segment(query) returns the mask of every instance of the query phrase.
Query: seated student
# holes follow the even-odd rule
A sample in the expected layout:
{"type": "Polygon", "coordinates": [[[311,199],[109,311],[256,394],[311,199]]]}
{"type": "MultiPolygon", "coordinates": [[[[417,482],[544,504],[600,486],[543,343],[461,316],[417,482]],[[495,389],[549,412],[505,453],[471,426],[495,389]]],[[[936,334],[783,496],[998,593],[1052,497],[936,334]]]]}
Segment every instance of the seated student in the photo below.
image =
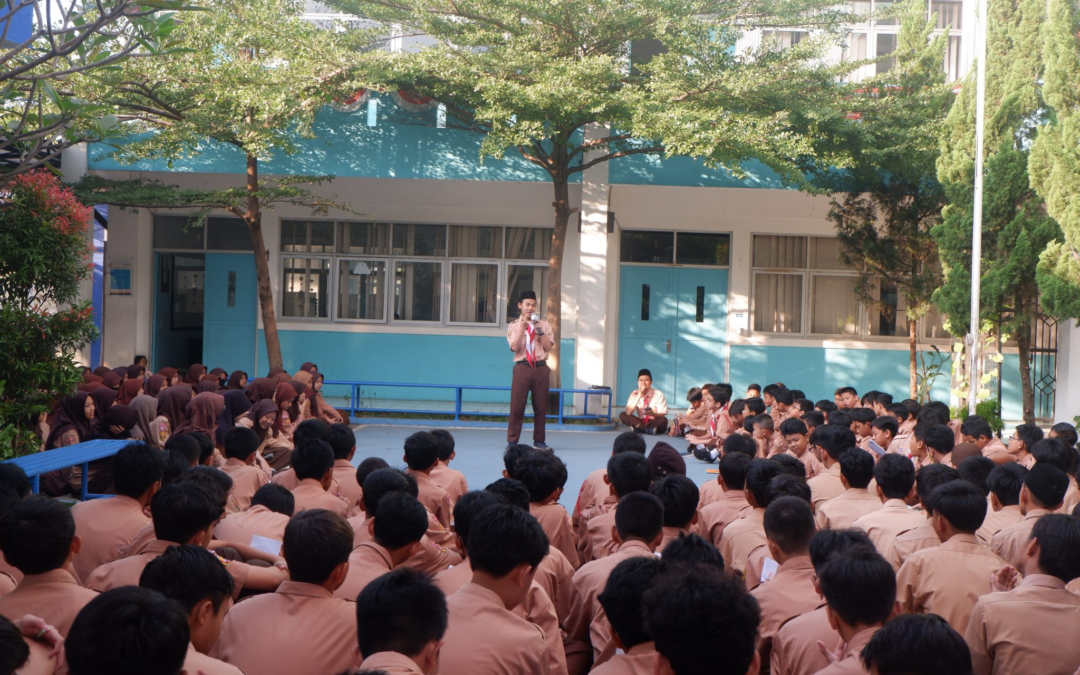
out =
{"type": "MultiPolygon", "coordinates": [[[[722,501],[730,490],[724,483],[722,475],[718,474],[716,479],[707,480],[699,489],[699,502],[698,507],[699,511],[716,502],[722,501]]],[[[741,453],[751,460],[756,454],[756,444],[751,437],[741,434],[732,434],[724,442],[721,449],[721,462],[723,457],[733,453],[737,454],[741,453]]]]}
{"type": "Polygon", "coordinates": [[[282,486],[271,483],[260,487],[255,493],[247,510],[226,516],[214,527],[214,537],[219,540],[237,542],[247,545],[253,545],[254,537],[260,537],[266,540],[282,542],[285,529],[295,510],[295,500],[292,494],[282,486]]]}
{"type": "Polygon", "coordinates": [[[966,629],[971,610],[977,598],[990,592],[990,577],[1006,563],[977,540],[975,534],[985,518],[987,501],[975,487],[960,479],[938,487],[931,496],[933,507],[931,522],[941,542],[940,546],[915,552],[903,564],[897,574],[898,600],[903,611],[911,613],[935,613],[945,618],[960,634],[966,629]]]}
{"type": "Polygon", "coordinates": [[[419,492],[419,500],[436,518],[444,527],[449,528],[450,524],[451,506],[447,491],[433,482],[430,474],[438,463],[439,441],[428,432],[417,432],[405,439],[403,460],[408,466],[406,473],[415,479],[419,492]]]}
{"type": "Polygon", "coordinates": [[[356,478],[356,470],[351,463],[356,450],[356,440],[354,432],[348,424],[340,423],[332,423],[330,427],[330,437],[329,444],[334,455],[333,478],[338,487],[338,495],[346,501],[347,505],[351,509],[359,502],[362,492],[361,487],[356,478]]]}
{"type": "Polygon", "coordinates": [[[853,409],[859,406],[860,400],[856,389],[849,386],[847,387],[841,387],[835,390],[834,395],[834,401],[837,408],[842,410],[853,409]]]}
{"type": "Polygon", "coordinates": [[[991,459],[996,464],[1003,464],[1011,461],[1007,447],[997,438],[989,424],[982,416],[972,415],[965,419],[961,426],[961,433],[965,442],[974,443],[980,450],[984,457],[991,459]]]}
{"type": "Polygon", "coordinates": [[[769,554],[780,566],[769,581],[757,586],[750,592],[758,602],[761,614],[759,647],[762,663],[770,663],[772,644],[781,626],[788,620],[818,608],[822,603],[813,582],[814,570],[807,546],[815,531],[814,518],[810,505],[805,501],[796,497],[780,497],[765,509],[763,522],[769,554]]]}
{"type": "Polygon", "coordinates": [[[218,639],[226,615],[233,606],[234,580],[214,555],[203,548],[185,545],[171,548],[146,566],[140,578],[140,587],[156,592],[179,603],[187,614],[190,637],[184,666],[186,674],[221,675],[244,675],[238,668],[208,656],[218,639]]]}
{"type": "Polygon", "coordinates": [[[983,478],[987,475],[994,464],[992,460],[983,456],[977,445],[964,442],[954,446],[951,457],[951,462],[959,469],[961,464],[967,459],[974,457],[983,459],[989,462],[989,468],[986,468],[983,478]]]}
{"type": "Polygon", "coordinates": [[[813,506],[816,510],[822,503],[844,493],[846,489],[841,482],[841,467],[838,460],[843,453],[855,447],[855,435],[847,425],[826,424],[815,429],[809,440],[811,449],[826,468],[824,472],[808,480],[812,493],[813,506]]]}
{"type": "Polygon", "coordinates": [[[702,389],[698,387],[691,387],[686,396],[689,406],[686,412],[682,414],[676,414],[674,422],[668,430],[668,435],[672,437],[683,437],[692,430],[706,428],[708,415],[704,405],[702,389]]]}
{"type": "Polygon", "coordinates": [[[807,432],[808,446],[809,444],[809,440],[814,430],[824,425],[825,423],[825,417],[823,413],[815,410],[804,414],[801,419],[806,426],[807,432]]]}
{"type": "Polygon", "coordinates": [[[121,449],[114,458],[112,472],[116,496],[108,499],[96,499],[76,503],[70,510],[75,523],[76,532],[82,543],[74,562],[74,570],[79,580],[85,581],[96,568],[121,557],[120,549],[130,544],[142,529],[151,523],[150,518],[145,513],[154,495],[160,489],[165,467],[165,454],[140,443],[132,443],[121,449]]]}
{"type": "MultiPolygon", "coordinates": [[[[518,443],[520,444],[509,444],[504,451],[503,458],[504,469],[502,472],[502,477],[515,480],[517,462],[522,458],[536,451],[533,446],[518,443]]],[[[616,438],[616,442],[625,435],[634,436],[633,432],[625,432],[616,438]]],[[[644,441],[640,439],[641,440],[642,454],[644,454],[644,441]]]]}
{"type": "Polygon", "coordinates": [[[682,535],[691,533],[696,527],[698,520],[697,506],[699,495],[699,490],[692,480],[683,475],[671,474],[653,482],[648,491],[660,500],[664,507],[664,526],[662,532],[663,538],[657,550],[663,550],[668,543],[682,535]]]}
{"type": "Polygon", "coordinates": [[[226,616],[220,637],[211,655],[248,673],[263,675],[295,675],[299,673],[337,673],[357,665],[352,645],[356,629],[355,609],[352,603],[332,596],[346,578],[352,546],[352,531],[345,519],[336,513],[320,508],[297,513],[286,528],[283,549],[289,572],[289,581],[284,581],[275,592],[249,598],[233,607],[226,616]]]}
{"type": "MultiPolygon", "coordinates": [[[[880,508],[855,520],[850,526],[865,531],[881,556],[888,556],[892,550],[896,537],[925,523],[926,519],[924,512],[910,508],[918,502],[918,494],[915,489],[916,474],[912,462],[904,456],[890,453],[882,457],[874,467],[873,471],[878,499],[883,503],[880,508]]],[[[894,571],[899,569],[898,563],[894,571]]]]}
{"type": "Polygon", "coordinates": [[[824,472],[826,468],[809,450],[808,430],[806,424],[800,419],[791,418],[783,421],[779,427],[779,432],[785,443],[788,454],[800,460],[805,465],[806,478],[812,478],[824,472]]]}
{"type": "Polygon", "coordinates": [[[883,504],[877,494],[871,494],[867,488],[874,476],[874,458],[868,453],[845,453],[840,456],[839,461],[841,468],[841,482],[845,489],[844,493],[817,505],[816,520],[818,528],[843,529],[849,527],[861,517],[879,510],[883,504]]]}
{"type": "Polygon", "coordinates": [[[687,434],[686,438],[689,444],[688,450],[699,460],[710,462],[715,461],[719,455],[719,448],[727,437],[733,432],[734,426],[727,404],[729,400],[729,395],[726,389],[718,385],[711,385],[703,388],[703,395],[704,407],[708,416],[704,428],[700,430],[693,430],[687,434]]]}
{"type": "Polygon", "coordinates": [[[887,451],[891,453],[907,454],[906,447],[915,424],[915,420],[907,405],[901,402],[888,406],[887,412],[897,420],[898,427],[896,436],[887,451]]]}
{"type": "Polygon", "coordinates": [[[646,592],[666,569],[665,564],[655,558],[645,557],[634,557],[621,562],[611,571],[603,591],[596,597],[610,622],[613,643],[618,651],[611,659],[590,671],[595,675],[613,675],[634,674],[651,675],[655,672],[657,657],[656,649],[645,623],[643,597],[646,592]]]}
{"type": "Polygon", "coordinates": [[[860,407],[849,411],[852,420],[851,427],[856,434],[857,446],[872,455],[875,459],[881,457],[885,452],[885,448],[874,442],[872,434],[872,423],[877,417],[872,409],[860,407]]]}
{"type": "Polygon", "coordinates": [[[784,387],[779,386],[772,393],[772,403],[768,406],[771,408],[769,413],[774,422],[774,428],[778,429],[782,422],[791,417],[792,417],[791,410],[794,404],[795,398],[791,391],[784,387]]]}
{"type": "Polygon", "coordinates": [[[771,457],[770,459],[778,463],[781,467],[784,473],[800,480],[805,484],[807,477],[805,465],[796,458],[786,452],[782,452],[771,457]]]}
{"type": "Polygon", "coordinates": [[[620,422],[637,432],[653,435],[660,435],[667,431],[668,424],[667,415],[668,407],[663,393],[653,388],[651,372],[646,368],[639,371],[637,380],[638,388],[630,395],[624,412],[620,413],[619,418],[620,422]]]}
{"type": "Polygon", "coordinates": [[[757,444],[757,456],[761,458],[767,458],[786,450],[786,444],[782,436],[775,431],[773,418],[767,414],[759,414],[752,419],[754,440],[757,444]]]}
{"type": "Polygon", "coordinates": [[[885,414],[874,419],[872,423],[870,432],[873,442],[885,452],[896,452],[897,450],[893,448],[899,429],[899,425],[894,416],[890,414],[885,414]]]}
{"type": "MultiPolygon", "coordinates": [[[[652,482],[652,468],[645,457],[636,453],[622,453],[609,458],[605,480],[608,484],[611,494],[619,500],[631,493],[648,490],[652,482]]],[[[587,562],[605,557],[613,551],[616,545],[612,534],[616,517],[617,505],[610,510],[588,520],[585,541],[579,543],[583,559],[587,562]]]]}
{"type": "Polygon", "coordinates": [[[399,569],[380,577],[367,586],[356,600],[357,637],[359,653],[362,660],[360,672],[370,673],[383,668],[385,672],[433,675],[439,672],[440,654],[448,624],[448,610],[445,596],[427,576],[409,569],[399,569]]]}
{"type": "MultiPolygon", "coordinates": [[[[298,424],[288,442],[288,451],[291,459],[291,454],[294,448],[309,439],[315,439],[330,443],[332,433],[329,424],[320,419],[307,419],[298,424]]],[[[273,473],[272,482],[281,485],[287,489],[292,490],[297,486],[298,480],[293,469],[289,468],[280,468],[273,473]]],[[[329,491],[336,495],[341,492],[335,479],[329,491]]],[[[259,434],[259,428],[255,426],[255,432],[259,434]]],[[[260,454],[263,449],[260,445],[260,454]]]]}
{"type": "Polygon", "coordinates": [[[862,650],[892,614],[896,598],[896,578],[892,568],[878,552],[865,549],[855,549],[836,556],[824,565],[818,577],[818,582],[827,603],[826,609],[830,624],[840,635],[845,646],[834,663],[820,671],[818,675],[871,675],[861,660],[862,650]]]}
{"type": "Polygon", "coordinates": [[[843,426],[852,430],[853,421],[854,421],[851,415],[851,410],[845,409],[839,409],[826,414],[826,423],[832,425],[843,426]]]}
{"type": "Polygon", "coordinates": [[[753,459],[747,470],[744,493],[748,504],[753,508],[749,514],[728,524],[723,531],[718,548],[723,556],[728,569],[740,575],[744,573],[749,555],[755,548],[766,544],[766,537],[763,524],[765,510],[769,504],[768,487],[771,480],[782,472],[780,465],[774,461],[763,459],[753,459]]]}
{"type": "Polygon", "coordinates": [[[674,447],[663,441],[658,441],[650,451],[647,457],[653,472],[654,479],[658,480],[669,475],[686,475],[686,463],[682,456],[674,447]]]}
{"type": "Polygon", "coordinates": [[[233,427],[224,435],[224,452],[226,460],[220,469],[231,476],[234,485],[226,510],[227,514],[246,510],[250,506],[252,497],[259,488],[269,483],[270,478],[255,462],[256,452],[259,442],[255,432],[244,427],[233,427]]]}
{"type": "Polygon", "coordinates": [[[754,383],[747,386],[745,394],[745,398],[757,398],[761,396],[762,392],[762,385],[754,383]]]}
{"type": "Polygon", "coordinates": [[[333,452],[328,443],[315,439],[306,439],[298,443],[292,454],[292,467],[298,482],[297,486],[291,490],[295,500],[295,509],[296,513],[311,509],[326,509],[337,513],[343,517],[347,515],[350,506],[341,498],[336,496],[328,491],[333,480],[334,459],[333,452]]]}
{"type": "Polygon", "coordinates": [[[719,571],[703,566],[674,566],[657,580],[645,594],[644,601],[646,619],[659,654],[655,671],[656,675],[697,675],[703,673],[722,673],[734,675],[755,675],[758,671],[760,662],[756,646],[760,616],[757,604],[739,581],[719,571]],[[715,636],[723,636],[722,647],[715,636]]]}
{"type": "Polygon", "coordinates": [[[1020,513],[1019,497],[1027,470],[1014,461],[1003,465],[995,466],[988,475],[986,481],[989,492],[990,507],[983,525],[976,534],[984,541],[991,541],[996,534],[1007,527],[1020,522],[1024,516],[1020,513]]]}
{"type": "Polygon", "coordinates": [[[26,500],[14,505],[0,521],[0,547],[7,561],[24,575],[17,588],[0,597],[0,614],[13,619],[29,614],[39,617],[56,629],[62,637],[66,637],[77,614],[84,606],[96,597],[97,593],[81,586],[72,566],[73,559],[80,549],[81,543],[69,508],[57,501],[43,496],[32,496],[26,500]]]}
{"type": "Polygon", "coordinates": [[[696,534],[682,534],[658,551],[665,562],[670,564],[679,563],[690,563],[710,565],[720,570],[724,569],[724,562],[719,550],[704,538],[696,534]]]}
{"type": "Polygon", "coordinates": [[[450,462],[456,458],[456,446],[454,438],[450,432],[442,429],[437,429],[430,432],[438,442],[438,462],[432,470],[430,475],[433,482],[447,491],[451,504],[451,508],[462,495],[469,491],[467,481],[463,473],[449,467],[450,462]]]}
{"type": "MultiPolygon", "coordinates": [[[[469,561],[467,543],[473,520],[487,508],[505,503],[500,495],[485,490],[468,493],[454,507],[454,520],[459,549],[466,556],[463,562],[437,574],[434,581],[448,597],[472,580],[473,571],[469,561]]],[[[535,578],[521,603],[511,612],[540,628],[544,635],[547,646],[548,663],[551,673],[567,675],[567,659],[558,615],[552,598],[535,578]]]]}
{"type": "Polygon", "coordinates": [[[815,411],[819,412],[825,415],[838,409],[837,405],[834,401],[826,399],[815,401],[814,407],[815,411]]]}
{"type": "MultiPolygon", "coordinates": [[[[773,675],[813,675],[830,664],[825,652],[834,653],[838,647],[843,645],[842,638],[830,622],[819,582],[814,580],[815,587],[821,600],[818,608],[791,619],[782,625],[773,640],[771,659],[771,671],[773,675]],[[825,646],[825,651],[820,648],[819,643],[825,646]]],[[[863,532],[853,529],[841,530],[818,530],[808,543],[808,550],[815,574],[819,575],[827,562],[848,551],[858,549],[873,550],[871,543],[863,532]]]]}
{"type": "Polygon", "coordinates": [[[1080,653],[1068,647],[1080,632],[1080,598],[1066,590],[1067,583],[1080,576],[1080,519],[1068,515],[1049,514],[1037,521],[1022,560],[1023,580],[1018,581],[1015,568],[1007,568],[997,575],[993,593],[982,596],[975,604],[964,638],[970,647],[975,675],[1034,672],[1050,675],[1072,675],[1080,666],[1080,653]]]}
{"type": "Polygon", "coordinates": [[[911,554],[920,550],[940,546],[940,540],[933,526],[931,518],[933,511],[931,499],[933,493],[940,485],[961,479],[956,469],[942,465],[926,465],[916,472],[916,490],[919,500],[919,507],[926,517],[921,525],[898,535],[894,540],[893,548],[886,558],[897,571],[911,554]]]}
{"type": "Polygon", "coordinates": [[[663,506],[659,499],[645,492],[635,491],[621,498],[616,513],[612,536],[619,546],[611,555],[585,564],[574,574],[573,583],[577,597],[577,603],[572,609],[567,628],[568,637],[573,640],[592,643],[594,666],[599,665],[614,655],[609,622],[597,597],[603,590],[612,571],[621,561],[635,557],[651,557],[662,540],[663,516],[663,506]]]}
{"type": "Polygon", "coordinates": [[[363,542],[353,549],[348,559],[349,564],[346,577],[334,592],[335,597],[353,601],[362,589],[374,579],[402,565],[421,550],[421,540],[427,531],[428,520],[426,511],[416,498],[401,492],[394,492],[381,497],[373,517],[366,522],[373,540],[363,542]]]}
{"type": "Polygon", "coordinates": [[[1036,463],[1025,476],[1019,497],[1020,513],[1024,516],[1020,522],[1002,529],[991,539],[991,550],[1014,567],[1020,567],[1035,522],[1050,513],[1060,505],[1067,490],[1068,478],[1066,474],[1045,463],[1036,463]]]}
{"type": "Polygon", "coordinates": [[[1036,461],[1030,450],[1035,444],[1043,439],[1043,430],[1034,424],[1021,424],[1015,428],[1007,447],[1007,452],[1010,457],[1026,468],[1030,469],[1036,461]]]}
{"type": "Polygon", "coordinates": [[[789,411],[789,418],[794,419],[801,419],[807,413],[814,411],[814,401],[797,395],[802,392],[792,389],[792,393],[795,398],[793,403],[789,411]]]}
{"type": "MultiPolygon", "coordinates": [[[[953,432],[945,425],[933,425],[923,431],[920,440],[925,449],[927,459],[930,463],[941,464],[955,468],[951,460],[951,453],[955,445],[953,432]]],[[[919,436],[919,431],[917,427],[915,435],[919,436]]]]}
{"type": "Polygon", "coordinates": [[[941,617],[932,614],[899,616],[890,621],[873,636],[862,652],[861,657],[864,667],[876,675],[972,675],[972,661],[969,649],[963,638],[941,617]]]}
{"type": "Polygon", "coordinates": [[[548,672],[548,657],[544,634],[539,628],[514,614],[512,610],[524,600],[530,589],[536,569],[547,553],[549,545],[541,527],[532,516],[512,506],[497,505],[486,508],[472,521],[466,544],[473,573],[472,580],[447,599],[449,621],[440,660],[440,671],[448,673],[504,673],[508,675],[529,675],[548,672]]]}
{"type": "Polygon", "coordinates": [[[520,459],[516,466],[516,476],[529,492],[529,511],[540,523],[551,545],[559,549],[573,564],[579,561],[572,523],[569,515],[559,501],[567,475],[566,465],[553,454],[534,452],[520,459]]]}
{"type": "Polygon", "coordinates": [[[1067,474],[1072,467],[1073,461],[1073,451],[1066,446],[1064,442],[1059,439],[1045,438],[1031,446],[1030,451],[1037,463],[1048,464],[1067,474]]]}
{"type": "Polygon", "coordinates": [[[381,458],[377,457],[370,457],[361,461],[357,466],[355,470],[355,479],[358,485],[361,486],[361,497],[353,506],[350,510],[348,517],[349,522],[356,529],[357,524],[362,523],[366,516],[362,507],[362,487],[368,475],[379,469],[389,468],[389,464],[381,458]]]}
{"type": "Polygon", "coordinates": [[[119,673],[138,673],[142,675],[182,675],[190,641],[190,631],[184,610],[179,603],[147,589],[129,586],[104,593],[88,603],[78,615],[64,644],[69,672],[73,675],[113,675],[119,673]]]}

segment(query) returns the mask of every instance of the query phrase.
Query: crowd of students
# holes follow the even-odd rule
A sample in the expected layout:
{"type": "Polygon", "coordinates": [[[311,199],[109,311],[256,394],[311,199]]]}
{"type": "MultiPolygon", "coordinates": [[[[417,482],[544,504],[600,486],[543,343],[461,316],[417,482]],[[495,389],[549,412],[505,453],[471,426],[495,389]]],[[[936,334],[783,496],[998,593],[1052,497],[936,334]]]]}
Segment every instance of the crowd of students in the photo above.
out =
{"type": "Polygon", "coordinates": [[[755,389],[737,401],[723,383],[691,393],[692,407],[670,427],[688,439],[687,453],[661,440],[649,452],[642,432],[663,433],[656,424],[618,435],[606,464],[587,475],[571,513],[559,504],[568,478],[567,466],[554,451],[514,443],[503,452],[503,478],[477,491],[451,465],[458,452],[448,431],[415,432],[403,442],[404,470],[390,466],[397,458],[367,458],[354,467],[355,436],[349,425],[291,415],[289,468],[272,466],[260,421],[284,434],[282,401],[259,399],[271,412],[227,425],[190,404],[184,422],[199,418],[199,430],[171,435],[162,446],[138,439],[121,449],[108,472],[115,498],[81,501],[71,509],[56,499],[33,495],[19,467],[0,463],[0,675],[38,673],[174,675],[531,674],[661,675],[852,674],[898,675],[1079,674],[1080,652],[1071,641],[1080,631],[1080,516],[1075,428],[1056,424],[1045,439],[1038,427],[1023,425],[1002,445],[981,417],[950,422],[945,405],[894,404],[886,394],[840,390],[835,399],[806,406],[782,384],[755,389]],[[685,454],[718,464],[717,476],[700,486],[686,476],[685,454]]]}

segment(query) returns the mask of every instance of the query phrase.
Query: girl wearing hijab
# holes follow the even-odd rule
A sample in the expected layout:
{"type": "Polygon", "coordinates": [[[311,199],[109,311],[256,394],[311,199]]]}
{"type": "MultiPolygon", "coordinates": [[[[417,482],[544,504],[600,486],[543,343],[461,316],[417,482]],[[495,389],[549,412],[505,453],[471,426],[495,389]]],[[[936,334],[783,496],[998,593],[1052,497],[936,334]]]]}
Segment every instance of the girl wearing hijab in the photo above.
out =
{"type": "Polygon", "coordinates": [[[89,383],[81,384],[77,386],[77,390],[82,392],[91,393],[98,389],[107,389],[100,383],[94,382],[89,383]]]}
{"type": "Polygon", "coordinates": [[[101,440],[123,440],[132,438],[132,430],[138,422],[138,413],[128,405],[118,404],[109,408],[103,419],[94,423],[93,428],[94,438],[101,440]]]}
{"type": "Polygon", "coordinates": [[[223,368],[217,367],[209,371],[208,375],[213,375],[221,386],[224,386],[225,382],[227,378],[228,374],[223,368]]]}
{"type": "Polygon", "coordinates": [[[196,431],[205,434],[211,439],[215,438],[215,431],[217,420],[224,406],[224,398],[216,393],[206,392],[196,395],[186,406],[187,419],[173,430],[173,434],[189,434],[196,431]]]}
{"type": "Polygon", "coordinates": [[[169,387],[174,386],[179,383],[179,376],[177,368],[167,367],[160,370],[158,374],[166,378],[166,386],[169,387]]]}
{"type": "Polygon", "coordinates": [[[305,362],[297,373],[293,377],[294,380],[309,384],[317,371],[317,368],[313,362],[305,362]]]}
{"type": "Polygon", "coordinates": [[[129,406],[138,413],[138,420],[136,426],[132,430],[132,438],[142,440],[149,445],[157,449],[163,449],[165,443],[171,434],[171,430],[167,417],[158,414],[158,400],[150,395],[143,395],[135,398],[129,406]]]}
{"type": "Polygon", "coordinates": [[[93,374],[97,376],[102,377],[107,373],[112,371],[107,367],[102,365],[95,369],[94,368],[93,374]]]}
{"type": "Polygon", "coordinates": [[[271,378],[276,384],[288,383],[293,380],[288,374],[283,372],[275,375],[271,378]]]}
{"type": "Polygon", "coordinates": [[[117,404],[125,405],[129,405],[133,399],[144,394],[143,381],[141,377],[134,379],[127,379],[121,384],[117,399],[117,404]]]}
{"type": "Polygon", "coordinates": [[[187,420],[186,407],[193,397],[193,393],[190,387],[182,386],[172,386],[158,393],[159,413],[167,418],[170,429],[172,433],[183,423],[187,420]]]}
{"type": "Polygon", "coordinates": [[[206,374],[206,367],[197,363],[190,366],[185,376],[183,381],[195,388],[199,383],[203,375],[206,374]]]}
{"type": "Polygon", "coordinates": [[[278,471],[288,466],[291,457],[293,445],[286,435],[279,429],[280,413],[278,406],[273,400],[265,399],[256,403],[248,414],[252,427],[260,441],[257,453],[261,455],[271,468],[278,471]]]}
{"type": "Polygon", "coordinates": [[[123,380],[123,377],[115,372],[110,371],[102,377],[102,382],[104,386],[115,391],[116,389],[117,391],[123,380]]]}
{"type": "Polygon", "coordinates": [[[145,370],[145,366],[134,364],[126,368],[127,379],[143,379],[145,370]]]}
{"type": "Polygon", "coordinates": [[[152,397],[156,397],[161,391],[168,387],[168,382],[167,378],[160,374],[156,374],[148,377],[145,387],[145,394],[152,397]]]}
{"type": "Polygon", "coordinates": [[[277,429],[285,434],[291,441],[293,431],[300,415],[297,390],[289,383],[277,384],[273,400],[278,406],[280,414],[277,420],[277,429]]]}
{"type": "Polygon", "coordinates": [[[346,420],[342,414],[332,406],[325,401],[321,393],[324,382],[324,376],[317,372],[313,374],[313,380],[309,394],[309,398],[312,402],[310,407],[312,412],[312,416],[317,416],[330,424],[339,423],[345,423],[346,420]]]}
{"type": "Polygon", "coordinates": [[[217,392],[220,388],[219,382],[215,376],[205,375],[195,389],[196,393],[217,392]]]}
{"type": "Polygon", "coordinates": [[[103,420],[106,411],[115,404],[118,398],[118,392],[112,390],[103,386],[90,393],[91,398],[94,400],[95,408],[94,420],[98,421],[103,420]]]}
{"type": "Polygon", "coordinates": [[[225,389],[228,390],[242,390],[248,385],[248,378],[245,372],[238,370],[230,374],[225,389]]]}
{"type": "Polygon", "coordinates": [[[124,366],[119,366],[114,368],[110,371],[116,374],[123,379],[126,379],[128,375],[128,367],[124,366]]]}
{"type": "Polygon", "coordinates": [[[84,373],[83,378],[84,384],[97,383],[102,383],[103,378],[97,375],[90,373],[84,373]]]}
{"type": "Polygon", "coordinates": [[[273,379],[276,375],[283,374],[287,372],[282,368],[271,368],[268,373],[266,377],[269,379],[273,379]]]}
{"type": "Polygon", "coordinates": [[[60,402],[58,415],[45,442],[46,450],[70,446],[91,439],[92,431],[92,422],[95,416],[95,401],[90,395],[84,392],[78,392],[66,397],[60,402]]]}
{"type": "Polygon", "coordinates": [[[277,384],[273,380],[266,378],[257,378],[250,383],[245,389],[245,393],[252,404],[265,399],[273,399],[277,384]]]}
{"type": "Polygon", "coordinates": [[[224,409],[217,421],[216,443],[219,448],[224,448],[224,439],[227,432],[239,424],[241,419],[245,419],[253,406],[242,390],[229,390],[224,393],[224,409]]]}

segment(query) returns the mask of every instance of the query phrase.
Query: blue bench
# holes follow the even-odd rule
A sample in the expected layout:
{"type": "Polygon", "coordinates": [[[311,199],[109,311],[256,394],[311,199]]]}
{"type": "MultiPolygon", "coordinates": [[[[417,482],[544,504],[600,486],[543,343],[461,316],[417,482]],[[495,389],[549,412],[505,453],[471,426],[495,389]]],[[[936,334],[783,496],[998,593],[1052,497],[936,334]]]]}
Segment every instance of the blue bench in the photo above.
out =
{"type": "Polygon", "coordinates": [[[131,440],[92,440],[70,446],[46,451],[7,460],[6,462],[16,464],[22,468],[30,479],[33,492],[40,493],[40,476],[56,470],[82,465],[82,494],[84,499],[105,498],[113,495],[89,494],[88,483],[90,462],[114,456],[124,447],[130,444],[131,440]]]}

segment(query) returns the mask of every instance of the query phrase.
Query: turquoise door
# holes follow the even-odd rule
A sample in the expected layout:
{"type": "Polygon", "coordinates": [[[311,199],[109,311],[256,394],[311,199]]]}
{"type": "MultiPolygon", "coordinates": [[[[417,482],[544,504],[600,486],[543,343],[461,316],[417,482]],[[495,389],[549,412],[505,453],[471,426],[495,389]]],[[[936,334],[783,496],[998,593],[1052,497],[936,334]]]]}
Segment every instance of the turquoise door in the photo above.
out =
{"type": "Polygon", "coordinates": [[[227,371],[242,370],[253,378],[255,374],[256,314],[258,307],[254,256],[248,254],[206,254],[204,310],[203,362],[208,368],[221,367],[227,371]]]}
{"type": "Polygon", "coordinates": [[[672,410],[684,408],[686,391],[707,382],[719,383],[724,380],[727,298],[727,269],[662,267],[623,265],[620,271],[619,359],[617,387],[618,404],[624,402],[636,387],[637,371],[647,367],[653,374],[654,386],[666,395],[672,410]]]}

